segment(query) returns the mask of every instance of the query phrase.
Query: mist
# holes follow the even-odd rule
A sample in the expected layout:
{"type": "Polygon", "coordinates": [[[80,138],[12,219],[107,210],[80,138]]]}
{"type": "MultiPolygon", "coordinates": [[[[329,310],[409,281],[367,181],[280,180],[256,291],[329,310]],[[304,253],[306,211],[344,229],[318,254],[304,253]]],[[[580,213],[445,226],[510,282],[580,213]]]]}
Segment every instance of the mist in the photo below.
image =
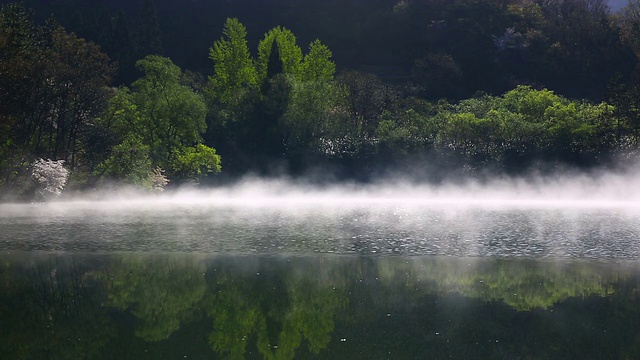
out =
{"type": "Polygon", "coordinates": [[[559,171],[552,173],[531,172],[521,176],[485,176],[481,178],[461,177],[437,183],[424,182],[414,175],[386,175],[367,183],[352,181],[327,181],[327,172],[319,171],[321,178],[311,175],[299,177],[282,176],[264,177],[249,175],[228,184],[209,187],[184,186],[172,188],[163,193],[149,193],[130,188],[105,189],[82,193],[67,194],[59,199],[42,205],[51,208],[81,204],[99,207],[125,207],[149,205],[158,209],[177,205],[202,206],[286,207],[317,206],[331,207],[388,205],[419,206],[532,207],[590,207],[594,208],[611,207],[634,208],[640,207],[640,165],[623,168],[585,171],[559,171]]]}
{"type": "Polygon", "coordinates": [[[229,184],[205,188],[189,187],[173,188],[161,193],[142,193],[133,189],[125,189],[68,195],[46,203],[0,204],[0,243],[5,250],[23,250],[113,252],[125,251],[239,254],[307,255],[312,254],[488,257],[574,259],[638,259],[640,255],[640,173],[636,166],[613,170],[569,171],[512,177],[459,178],[455,181],[434,183],[422,182],[413,176],[387,176],[368,183],[320,181],[312,177],[266,177],[248,176],[229,184]]]}

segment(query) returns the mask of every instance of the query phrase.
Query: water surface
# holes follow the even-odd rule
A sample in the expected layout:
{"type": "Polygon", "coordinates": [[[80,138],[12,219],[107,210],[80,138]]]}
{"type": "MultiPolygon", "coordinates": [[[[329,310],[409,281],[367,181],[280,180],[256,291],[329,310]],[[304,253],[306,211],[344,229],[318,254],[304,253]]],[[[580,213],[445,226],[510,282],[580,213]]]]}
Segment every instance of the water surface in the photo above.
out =
{"type": "Polygon", "coordinates": [[[277,192],[273,195],[242,192],[105,200],[0,205],[0,358],[15,359],[295,359],[603,359],[640,357],[639,304],[640,210],[633,199],[545,198],[473,197],[414,196],[403,192],[349,193],[322,192],[288,195],[277,192]]]}

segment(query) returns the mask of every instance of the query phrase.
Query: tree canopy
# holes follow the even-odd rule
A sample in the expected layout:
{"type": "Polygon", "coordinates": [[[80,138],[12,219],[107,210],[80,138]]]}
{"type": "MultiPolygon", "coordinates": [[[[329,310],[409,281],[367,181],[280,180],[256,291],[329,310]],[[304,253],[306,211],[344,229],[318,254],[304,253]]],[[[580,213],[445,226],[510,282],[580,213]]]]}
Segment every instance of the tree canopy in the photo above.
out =
{"type": "Polygon", "coordinates": [[[541,1],[393,1],[364,5],[361,0],[327,3],[273,1],[258,20],[240,7],[233,9],[237,17],[227,17],[227,4],[189,5],[173,9],[166,0],[146,0],[137,11],[135,6],[111,6],[98,10],[87,5],[62,14],[58,5],[50,5],[59,21],[51,19],[38,26],[31,11],[22,5],[5,4],[0,12],[0,94],[4,100],[0,105],[0,183],[5,193],[34,194],[36,189],[23,180],[29,176],[29,165],[37,159],[63,160],[70,171],[69,189],[95,186],[108,179],[154,188],[185,182],[210,182],[221,169],[221,158],[225,159],[224,173],[233,178],[248,172],[302,174],[316,167],[330,168],[342,177],[366,180],[389,168],[443,166],[454,173],[479,174],[486,166],[499,173],[519,173],[537,165],[592,167],[616,157],[635,158],[640,136],[638,88],[637,0],[613,14],[603,0],[575,0],[553,3],[541,1]],[[205,22],[210,25],[176,47],[176,38],[198,28],[198,22],[177,23],[185,13],[203,15],[215,9],[225,11],[205,22]],[[200,43],[202,33],[208,38],[195,57],[190,47],[200,43]],[[348,21],[342,15],[347,8],[355,18],[348,21]],[[299,38],[310,45],[299,47],[299,38]]]}

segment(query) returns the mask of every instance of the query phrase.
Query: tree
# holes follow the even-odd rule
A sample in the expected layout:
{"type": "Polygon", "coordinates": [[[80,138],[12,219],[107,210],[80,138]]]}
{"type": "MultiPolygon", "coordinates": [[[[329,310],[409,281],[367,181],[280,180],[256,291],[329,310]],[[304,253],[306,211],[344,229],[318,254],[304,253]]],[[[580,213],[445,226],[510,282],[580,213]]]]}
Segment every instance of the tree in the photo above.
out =
{"type": "Polygon", "coordinates": [[[54,161],[50,160],[38,159],[31,165],[32,169],[31,175],[33,180],[38,184],[39,188],[38,192],[41,198],[46,199],[49,195],[60,196],[67,182],[69,173],[68,170],[64,168],[64,160],[54,161]]]}
{"type": "Polygon", "coordinates": [[[221,171],[221,158],[216,152],[216,150],[203,144],[198,144],[193,147],[185,147],[178,151],[178,152],[171,167],[175,173],[179,174],[184,177],[193,180],[197,180],[200,176],[205,176],[210,173],[217,173],[221,171]]]}
{"type": "Polygon", "coordinates": [[[334,80],[335,67],[335,63],[330,60],[332,53],[328,47],[320,42],[320,40],[316,39],[310,44],[308,53],[304,57],[302,67],[302,77],[303,81],[318,81],[325,82],[334,80]]]}
{"type": "Polygon", "coordinates": [[[212,96],[223,104],[228,106],[239,105],[248,91],[256,89],[258,82],[257,73],[249,53],[246,38],[246,28],[235,18],[228,18],[223,31],[223,37],[215,42],[209,51],[209,57],[214,63],[214,75],[210,77],[212,96]]]}
{"type": "Polygon", "coordinates": [[[5,184],[9,184],[26,171],[24,164],[35,158],[64,159],[71,169],[86,167],[87,135],[93,127],[95,119],[107,105],[107,99],[110,93],[107,87],[115,70],[108,57],[95,45],[68,33],[51,19],[45,26],[36,26],[31,22],[30,13],[20,5],[6,5],[0,12],[0,94],[3,100],[0,106],[0,122],[6,131],[1,137],[4,162],[0,160],[5,176],[5,184]]]}
{"type": "Polygon", "coordinates": [[[246,42],[246,28],[236,19],[227,19],[222,38],[214,43],[210,50],[210,57],[214,62],[214,74],[210,79],[208,95],[211,121],[219,130],[215,139],[216,143],[224,143],[224,151],[238,157],[231,162],[244,162],[255,170],[269,170],[263,165],[269,161],[312,149],[316,151],[319,138],[327,124],[325,120],[330,109],[335,107],[336,94],[341,93],[332,81],[336,65],[330,60],[331,51],[317,39],[311,44],[307,55],[303,57],[302,51],[296,42],[296,36],[286,28],[276,27],[268,31],[258,45],[258,56],[256,61],[251,58],[246,42]]]}
{"type": "Polygon", "coordinates": [[[138,51],[136,47],[134,36],[133,37],[125,12],[121,11],[112,19],[112,33],[110,47],[106,52],[113,58],[113,60],[118,62],[119,68],[118,77],[119,83],[133,81],[135,76],[135,62],[138,51]]]}
{"type": "Polygon", "coordinates": [[[269,65],[273,66],[273,61],[271,55],[275,43],[278,50],[277,52],[282,68],[281,72],[299,81],[302,75],[302,51],[297,44],[296,36],[290,30],[280,27],[275,27],[267,32],[258,45],[258,58],[256,66],[259,78],[259,83],[263,83],[275,74],[269,74],[269,65]]]}
{"type": "Polygon", "coordinates": [[[281,58],[277,41],[272,41],[271,46],[271,52],[270,50],[267,66],[266,77],[266,81],[272,78],[276,75],[281,74],[284,72],[283,64],[281,58]]]}
{"type": "Polygon", "coordinates": [[[640,0],[629,0],[627,6],[622,9],[620,13],[621,23],[621,32],[622,40],[630,46],[639,61],[640,59],[640,0]]]}
{"type": "Polygon", "coordinates": [[[160,34],[160,28],[158,22],[156,6],[153,0],[144,0],[143,8],[140,17],[137,38],[138,57],[143,57],[149,55],[162,55],[163,51],[160,34]]]}
{"type": "Polygon", "coordinates": [[[140,137],[133,134],[128,134],[119,145],[118,144],[111,149],[110,156],[96,166],[96,174],[110,178],[119,179],[123,179],[129,183],[151,189],[153,185],[151,179],[153,169],[150,157],[150,151],[149,146],[144,145],[140,137]]]}
{"type": "Polygon", "coordinates": [[[137,108],[141,121],[139,131],[144,141],[151,149],[152,162],[157,165],[161,165],[172,159],[176,150],[199,143],[201,139],[200,134],[206,130],[205,118],[206,114],[206,108],[203,98],[188,87],[180,84],[181,70],[167,58],[151,55],[137,62],[137,68],[143,72],[144,76],[132,84],[132,102],[137,108]]]}
{"type": "Polygon", "coordinates": [[[99,168],[104,174],[117,175],[129,178],[137,183],[143,183],[153,176],[153,169],[158,168],[170,170],[169,175],[179,178],[195,178],[220,171],[220,156],[216,154],[215,150],[202,144],[201,134],[206,130],[206,107],[203,97],[188,87],[180,83],[181,70],[167,58],[155,55],[149,55],[136,64],[145,75],[132,84],[132,91],[122,87],[114,98],[109,114],[103,121],[121,140],[120,145],[114,147],[111,155],[99,168]]]}
{"type": "Polygon", "coordinates": [[[534,160],[569,163],[575,165],[592,165],[616,148],[616,122],[613,117],[614,111],[613,107],[605,103],[595,104],[567,99],[546,89],[536,90],[526,86],[520,86],[500,97],[485,96],[464,100],[441,110],[435,115],[439,124],[436,143],[442,154],[453,153],[460,159],[467,160],[471,166],[486,165],[498,165],[508,171],[525,169],[534,160]]]}
{"type": "Polygon", "coordinates": [[[341,74],[337,81],[346,88],[346,104],[349,115],[349,122],[350,132],[354,137],[360,141],[364,141],[372,136],[376,129],[380,118],[385,108],[386,102],[386,86],[374,75],[355,71],[352,71],[341,74]]]}
{"type": "Polygon", "coordinates": [[[347,130],[344,126],[346,122],[346,112],[340,112],[343,90],[333,82],[309,81],[307,82],[292,82],[288,105],[279,122],[288,154],[295,154],[300,155],[305,152],[323,152],[327,151],[326,147],[330,145],[325,142],[344,136],[347,130]]]}
{"type": "Polygon", "coordinates": [[[461,69],[454,59],[449,54],[435,53],[431,53],[424,57],[415,60],[412,70],[412,78],[419,88],[419,94],[428,99],[437,100],[438,97],[451,99],[455,99],[464,91],[463,86],[463,77],[461,69]]]}
{"type": "Polygon", "coordinates": [[[542,11],[546,21],[542,30],[547,37],[544,64],[539,64],[540,80],[546,86],[572,98],[588,98],[594,101],[601,101],[606,90],[606,86],[616,73],[629,74],[633,67],[628,52],[621,47],[619,29],[612,20],[609,8],[606,0],[565,0],[554,2],[543,2],[542,11]]]}

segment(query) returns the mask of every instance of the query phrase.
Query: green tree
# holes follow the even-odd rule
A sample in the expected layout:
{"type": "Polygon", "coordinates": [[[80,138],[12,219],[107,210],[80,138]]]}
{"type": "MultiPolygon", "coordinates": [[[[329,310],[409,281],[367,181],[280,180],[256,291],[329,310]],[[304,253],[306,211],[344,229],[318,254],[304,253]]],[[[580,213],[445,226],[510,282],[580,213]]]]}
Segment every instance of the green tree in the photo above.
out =
{"type": "Polygon", "coordinates": [[[258,76],[253,60],[250,55],[246,38],[246,28],[235,18],[228,18],[223,29],[223,36],[213,44],[209,51],[209,58],[214,62],[214,74],[209,77],[206,94],[209,113],[208,123],[210,131],[206,135],[206,143],[215,143],[227,158],[230,170],[243,168],[247,167],[247,153],[250,153],[249,157],[255,156],[256,148],[255,122],[260,120],[255,118],[256,108],[259,102],[259,90],[258,76]]]}
{"type": "Polygon", "coordinates": [[[441,110],[435,117],[439,119],[437,143],[441,153],[445,154],[450,152],[464,159],[471,160],[476,166],[490,162],[497,165],[523,169],[528,164],[535,159],[554,162],[561,161],[579,165],[594,164],[601,156],[611,153],[616,147],[616,121],[614,117],[614,107],[605,103],[595,104],[570,100],[545,89],[535,90],[526,86],[520,86],[500,97],[484,96],[465,100],[441,110]]]}
{"type": "Polygon", "coordinates": [[[267,65],[266,78],[267,81],[272,78],[276,75],[281,74],[284,72],[283,64],[281,58],[277,41],[272,41],[271,44],[271,51],[270,51],[267,65]]]}
{"type": "Polygon", "coordinates": [[[187,87],[180,84],[181,70],[167,58],[151,55],[137,62],[137,68],[143,72],[144,76],[132,84],[132,102],[136,107],[141,119],[141,125],[138,130],[144,142],[150,146],[152,160],[156,165],[166,164],[174,155],[175,151],[183,147],[194,145],[201,141],[200,134],[206,130],[206,106],[202,97],[187,87]]]}
{"type": "Polygon", "coordinates": [[[132,84],[132,91],[122,87],[114,98],[108,115],[103,119],[104,125],[110,128],[122,142],[113,149],[111,156],[98,168],[106,174],[119,175],[132,180],[137,183],[145,183],[143,173],[157,167],[169,170],[172,177],[191,179],[220,171],[220,156],[216,154],[215,150],[202,144],[201,134],[206,130],[206,107],[203,97],[188,87],[180,83],[181,71],[170,59],[155,55],[150,55],[137,62],[137,66],[145,75],[132,84]]]}
{"type": "Polygon", "coordinates": [[[376,130],[376,136],[379,141],[377,145],[379,149],[378,152],[384,159],[404,158],[411,155],[416,155],[434,150],[433,148],[438,130],[438,126],[432,113],[432,106],[425,101],[421,105],[421,101],[413,98],[408,107],[404,107],[394,111],[385,111],[383,114],[376,130]]]}
{"type": "Polygon", "coordinates": [[[277,46],[279,59],[282,65],[282,73],[290,76],[299,81],[302,75],[302,51],[297,44],[296,36],[288,29],[280,27],[275,27],[266,33],[264,37],[258,45],[258,57],[256,66],[259,78],[259,83],[269,80],[269,75],[274,76],[268,72],[270,63],[273,63],[271,56],[274,41],[277,46]]]}
{"type": "Polygon", "coordinates": [[[344,123],[347,115],[339,110],[339,105],[342,100],[342,89],[333,82],[309,81],[307,82],[293,82],[288,105],[279,122],[283,133],[287,151],[292,154],[309,151],[331,151],[323,148],[330,146],[331,139],[343,137],[345,133],[344,123]]]}
{"type": "Polygon", "coordinates": [[[0,352],[3,358],[16,359],[41,359],[45,358],[62,360],[99,358],[117,336],[116,325],[104,305],[106,299],[99,283],[84,262],[72,256],[59,258],[45,256],[34,258],[28,263],[9,257],[2,260],[0,291],[4,294],[0,300],[0,316],[3,320],[3,325],[0,331],[0,352]]]}
{"type": "Polygon", "coordinates": [[[387,104],[388,96],[388,87],[383,84],[376,75],[355,71],[350,71],[340,75],[337,79],[338,83],[346,90],[341,93],[344,97],[343,104],[348,116],[345,126],[346,132],[351,139],[353,148],[362,148],[367,147],[374,135],[382,114],[387,104]]]}
{"type": "Polygon", "coordinates": [[[258,84],[258,76],[248,49],[246,38],[247,33],[245,27],[235,18],[228,18],[223,31],[223,37],[215,42],[209,51],[209,57],[214,63],[214,75],[210,77],[212,96],[217,100],[228,107],[239,105],[250,90],[255,90],[258,84]]]}
{"type": "Polygon", "coordinates": [[[111,149],[111,155],[103,162],[97,165],[96,172],[100,175],[115,179],[122,178],[129,183],[147,188],[151,188],[150,176],[153,168],[151,163],[149,146],[143,144],[142,140],[134,134],[129,134],[122,142],[111,149]]]}
{"type": "Polygon", "coordinates": [[[335,67],[335,63],[330,60],[332,53],[328,47],[320,42],[320,40],[316,39],[310,44],[308,53],[304,57],[302,67],[302,77],[303,81],[322,81],[326,82],[334,80],[335,67]]]}
{"type": "Polygon", "coordinates": [[[197,144],[196,146],[190,147],[185,147],[178,151],[171,166],[174,172],[188,179],[195,180],[210,173],[217,173],[221,171],[221,159],[214,148],[209,147],[203,144],[197,144]]]}

